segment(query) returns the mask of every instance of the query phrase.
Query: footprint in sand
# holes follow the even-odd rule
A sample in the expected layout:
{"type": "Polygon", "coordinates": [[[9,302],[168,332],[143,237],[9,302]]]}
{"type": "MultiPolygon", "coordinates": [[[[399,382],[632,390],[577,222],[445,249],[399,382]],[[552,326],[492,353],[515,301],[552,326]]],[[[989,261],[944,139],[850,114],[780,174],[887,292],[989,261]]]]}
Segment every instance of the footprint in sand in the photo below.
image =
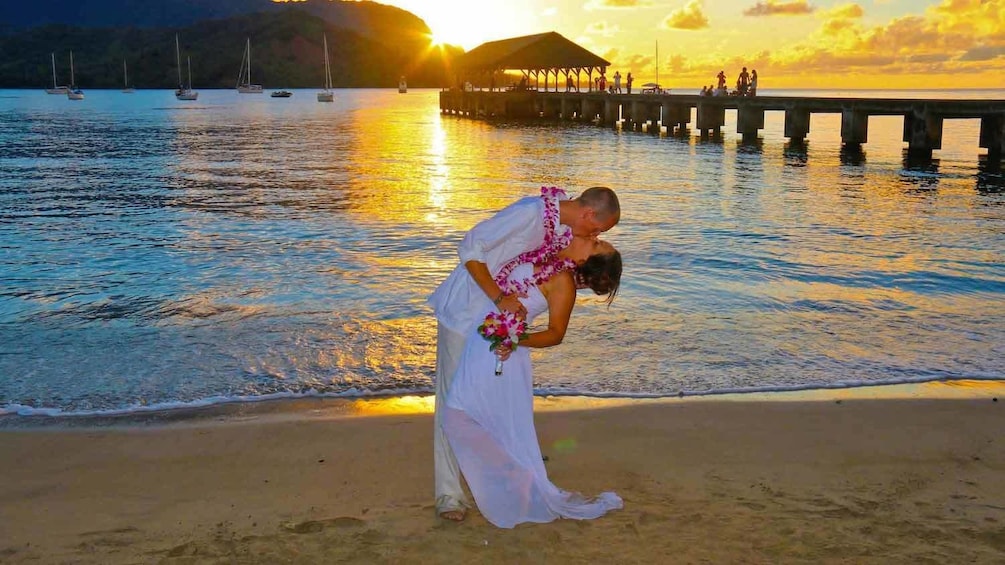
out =
{"type": "Polygon", "coordinates": [[[283,529],[290,532],[300,534],[305,534],[318,533],[329,527],[344,528],[359,527],[364,525],[366,521],[353,517],[344,516],[333,518],[334,519],[308,521],[292,524],[283,524],[283,529]]]}

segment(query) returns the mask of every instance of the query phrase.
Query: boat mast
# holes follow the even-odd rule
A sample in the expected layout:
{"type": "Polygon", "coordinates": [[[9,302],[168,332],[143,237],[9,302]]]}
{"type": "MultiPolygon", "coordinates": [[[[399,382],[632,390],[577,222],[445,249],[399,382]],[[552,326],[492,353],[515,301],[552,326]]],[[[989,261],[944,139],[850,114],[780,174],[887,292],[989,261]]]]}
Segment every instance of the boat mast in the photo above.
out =
{"type": "Polygon", "coordinates": [[[124,76],[124,88],[128,88],[128,76],[126,62],[127,61],[123,60],[124,76]]]}
{"type": "Polygon", "coordinates": [[[325,84],[325,90],[331,90],[331,83],[329,58],[326,34],[323,35],[324,40],[325,58],[325,71],[326,75],[325,84]]]}
{"type": "Polygon", "coordinates": [[[53,85],[53,89],[57,88],[57,82],[56,78],[55,67],[54,53],[55,52],[51,53],[52,61],[52,65],[53,85]]]}
{"type": "MultiPolygon", "coordinates": [[[[658,40],[656,40],[655,60],[656,66],[656,79],[655,81],[658,86],[659,85],[658,74],[659,65],[658,46],[658,40]]],[[[657,89],[661,87],[657,86],[657,89]]]]}
{"type": "Polygon", "coordinates": [[[190,56],[187,57],[188,71],[188,89],[190,90],[192,89],[191,68],[190,56]]]}
{"type": "Polygon", "coordinates": [[[178,80],[179,88],[183,88],[180,66],[180,53],[178,36],[176,33],[176,58],[178,74],[178,80]]]}
{"type": "Polygon", "coordinates": [[[72,90],[75,86],[74,73],[72,51],[70,51],[70,59],[71,79],[71,83],[70,85],[72,90]]]}
{"type": "Polygon", "coordinates": [[[251,66],[250,38],[246,39],[247,62],[248,70],[247,68],[248,78],[248,85],[250,86],[252,81],[250,72],[251,66]]]}

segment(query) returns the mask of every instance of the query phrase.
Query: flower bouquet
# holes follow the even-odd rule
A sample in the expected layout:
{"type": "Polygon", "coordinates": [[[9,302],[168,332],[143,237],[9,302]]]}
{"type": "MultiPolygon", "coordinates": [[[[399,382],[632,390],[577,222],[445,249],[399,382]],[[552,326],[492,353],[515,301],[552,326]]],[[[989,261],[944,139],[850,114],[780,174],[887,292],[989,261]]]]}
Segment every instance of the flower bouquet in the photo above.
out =
{"type": "MultiPolygon", "coordinates": [[[[526,335],[527,322],[511,312],[504,311],[502,312],[490,312],[478,329],[479,334],[490,342],[490,351],[496,351],[502,346],[512,351],[516,349],[521,337],[526,335]]],[[[495,368],[495,374],[498,376],[502,374],[503,362],[497,353],[495,368]]]]}

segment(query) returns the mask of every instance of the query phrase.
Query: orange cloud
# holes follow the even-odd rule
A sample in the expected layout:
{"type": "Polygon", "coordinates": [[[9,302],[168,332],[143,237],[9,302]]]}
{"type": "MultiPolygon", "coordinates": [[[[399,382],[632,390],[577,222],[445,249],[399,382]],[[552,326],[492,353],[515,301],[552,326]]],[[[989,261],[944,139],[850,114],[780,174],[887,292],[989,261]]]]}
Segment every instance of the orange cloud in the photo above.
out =
{"type": "Polygon", "coordinates": [[[864,10],[860,5],[853,3],[840,5],[828,10],[824,13],[824,17],[831,19],[856,19],[864,17],[864,10]]]}
{"type": "Polygon", "coordinates": [[[942,76],[944,81],[954,81],[956,85],[966,84],[969,75],[989,75],[1005,72],[1005,0],[945,0],[926,11],[923,15],[897,18],[884,25],[864,27],[847,18],[835,17],[835,14],[849,14],[854,17],[855,11],[833,10],[816,34],[811,35],[807,43],[772,55],[770,63],[775,72],[793,72],[815,68],[818,72],[855,73],[870,73],[878,76],[893,75],[942,76]]]}
{"type": "Polygon", "coordinates": [[[640,7],[649,5],[648,0],[593,0],[587,4],[586,3],[585,9],[589,10],[602,9],[616,9],[640,7]]]}
{"type": "Polygon", "coordinates": [[[584,33],[594,35],[598,35],[604,37],[611,37],[621,30],[617,25],[612,25],[605,21],[601,21],[590,24],[586,29],[584,33]]]}
{"type": "Polygon", "coordinates": [[[899,17],[879,25],[863,25],[861,6],[851,3],[820,11],[820,26],[807,35],[805,39],[771,51],[731,54],[709,48],[697,53],[684,50],[674,53],[674,58],[660,60],[661,81],[667,68],[674,84],[694,85],[711,83],[719,69],[725,69],[732,80],[740,67],[757,68],[763,88],[814,86],[839,86],[851,88],[886,87],[973,87],[1000,88],[1005,71],[1005,0],[943,0],[918,14],[899,17]]]}
{"type": "Polygon", "coordinates": [[[775,0],[767,0],[764,2],[758,2],[752,7],[743,11],[744,16],[764,16],[787,15],[803,15],[812,13],[816,8],[811,6],[804,0],[797,0],[790,2],[779,2],[775,0]]]}
{"type": "Polygon", "coordinates": [[[709,21],[703,10],[703,3],[699,0],[690,0],[685,6],[670,13],[663,21],[662,26],[669,29],[692,30],[703,29],[709,27],[709,21]]]}
{"type": "Polygon", "coordinates": [[[960,61],[988,61],[1000,58],[1005,58],[1005,46],[978,46],[970,49],[959,58],[960,61]]]}

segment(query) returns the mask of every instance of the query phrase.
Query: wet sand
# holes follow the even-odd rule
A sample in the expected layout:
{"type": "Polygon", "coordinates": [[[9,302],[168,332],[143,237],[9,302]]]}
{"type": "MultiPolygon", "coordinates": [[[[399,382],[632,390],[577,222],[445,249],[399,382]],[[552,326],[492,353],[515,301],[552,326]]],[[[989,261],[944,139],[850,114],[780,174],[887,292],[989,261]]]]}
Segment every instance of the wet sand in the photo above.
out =
{"type": "Polygon", "coordinates": [[[551,479],[559,486],[588,494],[613,489],[625,499],[625,509],[590,522],[560,521],[505,530],[490,525],[475,511],[460,525],[437,519],[432,504],[432,422],[429,399],[411,398],[350,402],[311,400],[225,406],[213,409],[125,418],[57,419],[4,419],[0,424],[0,557],[1,563],[566,563],[591,561],[626,563],[1005,563],[1005,382],[874,389],[659,400],[539,399],[536,422],[551,479]]]}

